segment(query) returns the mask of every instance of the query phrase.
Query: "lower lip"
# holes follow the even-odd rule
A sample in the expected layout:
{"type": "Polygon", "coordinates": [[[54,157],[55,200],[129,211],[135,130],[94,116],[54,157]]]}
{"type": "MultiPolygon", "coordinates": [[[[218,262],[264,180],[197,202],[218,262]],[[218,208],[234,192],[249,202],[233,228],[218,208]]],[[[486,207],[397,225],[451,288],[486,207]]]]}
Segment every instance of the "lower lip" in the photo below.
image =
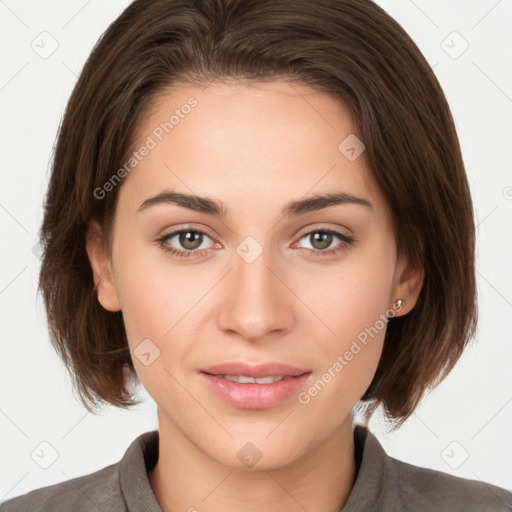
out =
{"type": "Polygon", "coordinates": [[[209,386],[222,398],[230,404],[235,407],[243,409],[261,409],[274,406],[282,402],[299,391],[311,373],[306,373],[299,376],[284,379],[280,381],[268,384],[258,384],[254,383],[242,384],[228,380],[224,378],[201,372],[209,386]]]}

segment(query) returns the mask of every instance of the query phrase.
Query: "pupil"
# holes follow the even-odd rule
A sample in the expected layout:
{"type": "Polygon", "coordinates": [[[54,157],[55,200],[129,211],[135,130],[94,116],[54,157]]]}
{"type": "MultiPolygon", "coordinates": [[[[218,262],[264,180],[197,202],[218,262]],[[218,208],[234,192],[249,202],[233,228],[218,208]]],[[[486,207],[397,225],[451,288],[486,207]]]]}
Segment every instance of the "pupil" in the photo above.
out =
{"type": "Polygon", "coordinates": [[[202,234],[197,232],[188,231],[188,232],[181,233],[180,238],[180,242],[185,249],[193,250],[201,245],[201,240],[202,234]],[[199,243],[196,242],[199,238],[199,243]]]}
{"type": "Polygon", "coordinates": [[[314,234],[313,235],[315,242],[320,241],[320,246],[315,246],[315,243],[313,243],[313,246],[318,249],[324,249],[330,246],[332,239],[332,234],[323,232],[319,232],[314,234]]]}

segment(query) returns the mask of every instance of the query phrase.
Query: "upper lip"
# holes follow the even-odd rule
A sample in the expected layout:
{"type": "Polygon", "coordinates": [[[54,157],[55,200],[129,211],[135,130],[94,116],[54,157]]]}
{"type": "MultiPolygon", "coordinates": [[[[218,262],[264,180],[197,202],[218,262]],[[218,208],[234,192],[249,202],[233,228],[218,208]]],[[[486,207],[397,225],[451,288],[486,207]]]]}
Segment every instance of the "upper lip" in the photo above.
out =
{"type": "Polygon", "coordinates": [[[276,362],[272,362],[256,365],[251,365],[241,362],[227,362],[201,369],[202,372],[214,375],[222,375],[247,376],[257,378],[269,376],[297,376],[311,372],[307,369],[303,369],[286,364],[276,362]]]}

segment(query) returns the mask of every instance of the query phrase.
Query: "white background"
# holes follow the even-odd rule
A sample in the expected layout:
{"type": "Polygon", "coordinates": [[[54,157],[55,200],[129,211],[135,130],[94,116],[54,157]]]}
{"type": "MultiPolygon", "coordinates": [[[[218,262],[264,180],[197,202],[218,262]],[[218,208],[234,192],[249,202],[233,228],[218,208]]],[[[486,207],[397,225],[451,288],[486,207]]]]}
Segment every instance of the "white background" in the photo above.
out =
{"type": "MultiPolygon", "coordinates": [[[[1,73],[0,78],[1,133],[0,188],[1,263],[0,268],[0,501],[45,486],[96,471],[119,460],[132,440],[143,432],[157,428],[155,404],[142,387],[138,388],[145,403],[129,411],[105,407],[101,415],[89,414],[72,394],[69,376],[49,343],[45,314],[40,297],[36,296],[39,260],[32,250],[37,241],[53,143],[63,111],[77,76],[98,37],[128,4],[125,0],[72,0],[64,1],[0,0],[1,73]],[[49,442],[59,456],[48,469],[43,469],[30,457],[43,441],[49,442]],[[59,43],[55,52],[44,60],[31,47],[44,30],[59,43]]],[[[512,0],[379,0],[380,4],[407,30],[431,64],[445,92],[454,115],[475,205],[478,234],[477,260],[480,319],[478,335],[447,379],[425,398],[410,420],[397,433],[388,433],[380,415],[375,416],[369,425],[390,455],[417,465],[433,468],[462,477],[489,482],[512,490],[512,343],[510,332],[512,305],[512,0]],[[464,37],[470,47],[457,58],[452,58],[462,47],[464,37]]]]}

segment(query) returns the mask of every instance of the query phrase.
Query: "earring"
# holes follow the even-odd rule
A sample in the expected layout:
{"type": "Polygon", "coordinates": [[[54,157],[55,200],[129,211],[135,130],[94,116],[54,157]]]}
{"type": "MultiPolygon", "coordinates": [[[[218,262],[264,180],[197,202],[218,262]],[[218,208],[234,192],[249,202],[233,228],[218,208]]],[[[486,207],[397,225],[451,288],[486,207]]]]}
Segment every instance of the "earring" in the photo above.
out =
{"type": "Polygon", "coordinates": [[[399,299],[395,302],[397,308],[400,308],[405,304],[405,300],[399,299]]]}

